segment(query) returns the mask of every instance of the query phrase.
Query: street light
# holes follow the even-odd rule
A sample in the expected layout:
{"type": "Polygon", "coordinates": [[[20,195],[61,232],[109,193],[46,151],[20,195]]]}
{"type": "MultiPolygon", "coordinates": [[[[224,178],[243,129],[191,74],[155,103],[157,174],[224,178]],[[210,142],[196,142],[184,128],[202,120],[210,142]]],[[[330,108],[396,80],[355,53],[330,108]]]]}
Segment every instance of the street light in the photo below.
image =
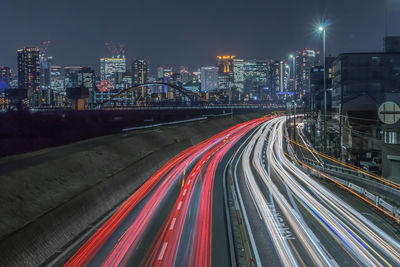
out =
{"type": "Polygon", "coordinates": [[[323,33],[323,68],[324,70],[323,75],[324,103],[324,143],[325,153],[327,149],[327,123],[326,125],[327,119],[327,100],[326,81],[326,28],[322,26],[321,25],[318,29],[319,31],[323,33]]]}

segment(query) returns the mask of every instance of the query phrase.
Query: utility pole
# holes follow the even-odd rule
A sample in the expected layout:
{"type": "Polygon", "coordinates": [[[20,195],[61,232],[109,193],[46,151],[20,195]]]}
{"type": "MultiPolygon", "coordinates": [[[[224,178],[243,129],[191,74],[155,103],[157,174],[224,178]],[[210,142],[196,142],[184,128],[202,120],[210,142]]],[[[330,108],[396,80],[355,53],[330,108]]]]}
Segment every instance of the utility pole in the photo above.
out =
{"type": "Polygon", "coordinates": [[[294,113],[293,122],[293,138],[295,142],[296,140],[296,104],[294,100],[293,99],[292,105],[293,103],[293,115],[294,113]]]}

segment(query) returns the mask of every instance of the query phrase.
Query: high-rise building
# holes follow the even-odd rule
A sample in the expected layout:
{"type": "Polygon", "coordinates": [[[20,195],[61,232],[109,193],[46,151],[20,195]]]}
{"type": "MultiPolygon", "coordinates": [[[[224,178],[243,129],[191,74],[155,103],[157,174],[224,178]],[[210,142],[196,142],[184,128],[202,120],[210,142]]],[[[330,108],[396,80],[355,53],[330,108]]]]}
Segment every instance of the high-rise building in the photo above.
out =
{"type": "Polygon", "coordinates": [[[64,76],[65,80],[64,85],[65,83],[65,88],[74,88],[81,87],[82,83],[82,74],[81,76],[82,70],[83,68],[79,66],[67,66],[65,67],[64,68],[64,76]]]}
{"type": "Polygon", "coordinates": [[[273,98],[277,97],[276,96],[280,91],[280,62],[278,61],[270,60],[269,63],[268,87],[273,98]]]}
{"type": "Polygon", "coordinates": [[[162,79],[163,79],[164,75],[164,68],[162,67],[158,67],[157,70],[157,80],[162,79]]]}
{"type": "Polygon", "coordinates": [[[187,83],[192,81],[193,79],[193,74],[189,72],[189,68],[185,65],[184,65],[180,67],[180,72],[182,83],[187,83]]]}
{"type": "Polygon", "coordinates": [[[83,87],[88,89],[89,93],[89,103],[93,103],[93,96],[95,91],[96,85],[95,74],[93,70],[89,67],[72,66],[68,66],[64,68],[65,78],[65,85],[66,89],[71,88],[83,87]]]}
{"type": "Polygon", "coordinates": [[[21,49],[17,50],[18,58],[18,87],[23,89],[27,89],[27,93],[29,104],[30,106],[35,107],[39,106],[41,101],[40,100],[40,56],[39,58],[40,49],[36,47],[26,47],[21,49]]]}
{"type": "Polygon", "coordinates": [[[289,67],[286,61],[280,61],[279,68],[280,69],[279,74],[279,91],[282,92],[287,92],[288,86],[288,81],[289,67]]]}
{"type": "Polygon", "coordinates": [[[244,91],[244,86],[246,78],[245,69],[245,65],[249,64],[250,62],[243,59],[236,59],[236,57],[233,61],[233,66],[234,70],[233,77],[234,75],[233,81],[234,79],[234,87],[241,93],[245,92],[244,91]]]}
{"type": "Polygon", "coordinates": [[[64,92],[65,90],[64,79],[63,70],[61,66],[51,66],[50,79],[51,89],[57,92],[64,92]]]}
{"type": "Polygon", "coordinates": [[[89,67],[83,67],[81,71],[82,75],[82,86],[88,89],[89,90],[89,94],[90,96],[91,92],[95,90],[96,85],[96,79],[94,70],[93,70],[89,67]]]}
{"type": "Polygon", "coordinates": [[[145,59],[135,59],[132,64],[132,68],[133,84],[142,84],[148,81],[149,67],[149,62],[145,59]]]}
{"type": "Polygon", "coordinates": [[[234,79],[234,70],[233,61],[235,57],[236,56],[217,56],[218,62],[218,77],[219,89],[229,89],[233,87],[234,79]]]}
{"type": "Polygon", "coordinates": [[[51,73],[52,57],[41,56],[40,59],[40,86],[41,90],[46,90],[50,89],[51,85],[51,73]]]}
{"type": "Polygon", "coordinates": [[[263,96],[263,89],[268,86],[268,82],[269,64],[267,60],[259,60],[255,59],[249,60],[237,59],[233,59],[234,75],[234,86],[238,89],[239,93],[255,98],[263,96]]]}
{"type": "Polygon", "coordinates": [[[40,91],[41,105],[49,106],[53,105],[54,95],[52,90],[51,89],[51,73],[52,57],[48,57],[43,54],[45,53],[41,53],[40,56],[40,91]]]}
{"type": "Polygon", "coordinates": [[[171,76],[172,78],[172,76],[174,72],[173,73],[173,68],[171,67],[164,67],[163,70],[163,76],[164,78],[168,78],[168,80],[171,76]]]}
{"type": "Polygon", "coordinates": [[[200,70],[201,87],[201,91],[206,92],[214,91],[214,90],[218,89],[218,70],[220,70],[216,67],[202,67],[200,70]]]}
{"type": "Polygon", "coordinates": [[[68,66],[64,68],[65,74],[65,87],[68,88],[73,88],[82,87],[82,86],[88,89],[89,89],[89,93],[95,89],[95,75],[93,70],[89,67],[82,67],[68,66]]]}
{"type": "Polygon", "coordinates": [[[273,100],[277,100],[281,101],[286,99],[292,93],[288,92],[289,68],[287,61],[281,61],[269,60],[268,65],[267,85],[266,87],[267,93],[273,100]]]}
{"type": "Polygon", "coordinates": [[[63,69],[61,66],[51,66],[50,75],[50,86],[53,96],[53,101],[52,105],[55,106],[62,106],[66,104],[66,90],[64,82],[64,78],[63,69]]]}
{"type": "Polygon", "coordinates": [[[312,67],[320,65],[320,51],[313,49],[304,49],[296,52],[295,65],[295,93],[298,98],[302,98],[306,93],[310,92],[310,71],[312,67]]]}
{"type": "Polygon", "coordinates": [[[10,88],[11,76],[11,71],[9,67],[4,67],[0,66],[0,93],[5,92],[3,91],[9,88],[10,88]]]}
{"type": "Polygon", "coordinates": [[[125,57],[116,57],[112,58],[100,58],[100,79],[103,81],[107,80],[108,81],[115,86],[116,82],[116,77],[117,73],[125,73],[126,71],[126,61],[125,57]]]}

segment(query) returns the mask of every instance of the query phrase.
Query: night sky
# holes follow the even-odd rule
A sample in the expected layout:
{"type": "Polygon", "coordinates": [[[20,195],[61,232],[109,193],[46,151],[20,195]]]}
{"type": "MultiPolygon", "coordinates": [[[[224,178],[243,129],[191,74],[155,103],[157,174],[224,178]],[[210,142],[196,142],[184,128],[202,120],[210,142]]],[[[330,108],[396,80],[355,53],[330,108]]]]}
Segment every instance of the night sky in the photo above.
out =
{"type": "MultiPolygon", "coordinates": [[[[176,67],[185,63],[193,70],[200,66],[216,64],[216,54],[233,54],[240,58],[266,58],[281,59],[292,51],[306,47],[317,48],[321,47],[321,39],[314,31],[316,24],[324,18],[329,19],[330,28],[327,34],[328,42],[328,53],[335,55],[341,52],[372,51],[381,51],[383,47],[384,25],[384,0],[378,0],[200,0],[196,1],[184,0],[34,0],[4,0],[0,5],[1,29],[0,48],[0,65],[16,67],[16,49],[24,46],[37,45],[46,40],[53,41],[47,53],[53,56],[55,65],[82,65],[93,66],[98,72],[98,57],[111,56],[104,44],[108,40],[126,43],[127,57],[130,63],[132,58],[146,58],[150,60],[152,71],[159,65],[176,67]]],[[[389,8],[389,34],[400,35],[400,0],[387,0],[389,8]]]]}

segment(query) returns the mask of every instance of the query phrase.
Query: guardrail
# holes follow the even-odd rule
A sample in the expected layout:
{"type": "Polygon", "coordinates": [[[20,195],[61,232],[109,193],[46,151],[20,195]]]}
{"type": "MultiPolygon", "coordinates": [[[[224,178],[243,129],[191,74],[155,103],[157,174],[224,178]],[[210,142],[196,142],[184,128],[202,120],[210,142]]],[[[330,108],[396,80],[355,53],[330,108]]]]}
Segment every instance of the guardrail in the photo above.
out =
{"type": "MultiPolygon", "coordinates": [[[[397,206],[400,199],[400,191],[381,182],[372,179],[368,176],[360,172],[342,167],[326,164],[323,168],[320,163],[306,158],[302,160],[311,165],[316,169],[322,172],[330,174],[332,179],[346,187],[362,195],[379,207],[400,219],[400,206],[397,206]],[[393,200],[389,203],[388,199],[393,200]]],[[[316,176],[322,178],[322,174],[315,173],[316,176]]]]}
{"type": "Polygon", "coordinates": [[[113,106],[109,105],[111,106],[105,106],[101,109],[106,110],[197,110],[202,109],[206,110],[211,109],[276,109],[276,110],[285,108],[282,106],[258,105],[216,105],[194,106],[113,106]]]}

